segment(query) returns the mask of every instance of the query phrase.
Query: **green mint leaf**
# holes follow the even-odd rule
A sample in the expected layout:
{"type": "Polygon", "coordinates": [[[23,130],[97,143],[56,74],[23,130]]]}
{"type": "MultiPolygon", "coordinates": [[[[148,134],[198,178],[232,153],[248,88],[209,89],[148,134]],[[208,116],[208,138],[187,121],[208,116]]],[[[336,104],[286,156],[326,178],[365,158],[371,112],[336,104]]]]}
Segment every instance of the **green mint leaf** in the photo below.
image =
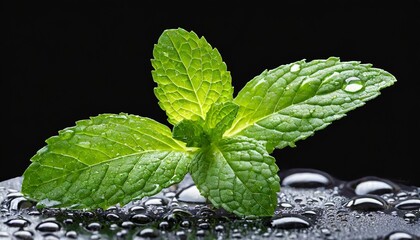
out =
{"type": "Polygon", "coordinates": [[[225,133],[226,137],[241,135],[266,142],[267,151],[271,152],[275,148],[282,148],[288,146],[294,147],[296,141],[309,137],[316,131],[324,128],[332,122],[345,116],[348,111],[364,105],[366,101],[374,98],[380,94],[380,90],[393,84],[397,80],[391,74],[381,69],[374,68],[369,64],[362,64],[356,61],[340,62],[339,58],[332,57],[325,60],[301,61],[281,66],[275,69],[264,72],[250,81],[238,94],[234,101],[239,107],[237,117],[229,130],[225,133]]]}
{"type": "Polygon", "coordinates": [[[209,134],[214,142],[222,138],[223,133],[230,127],[231,127],[232,123],[235,118],[239,108],[238,105],[231,102],[225,102],[223,103],[216,103],[212,105],[206,116],[204,127],[208,132],[208,136],[209,134]]]}
{"type": "Polygon", "coordinates": [[[201,121],[194,121],[186,119],[181,121],[181,122],[174,126],[173,131],[173,138],[181,141],[185,142],[187,147],[201,147],[206,144],[208,144],[207,134],[205,132],[202,126],[202,125],[201,121]]]}
{"type": "Polygon", "coordinates": [[[191,162],[191,175],[202,195],[208,198],[214,206],[223,208],[240,216],[272,216],[277,205],[277,192],[280,192],[279,178],[277,174],[278,168],[275,163],[275,159],[268,154],[262,144],[255,140],[244,137],[235,137],[237,138],[222,139],[217,144],[213,144],[207,148],[203,148],[202,151],[198,152],[191,162]]]}
{"type": "Polygon", "coordinates": [[[217,49],[211,47],[204,37],[199,38],[194,32],[188,32],[182,28],[165,30],[160,37],[157,44],[154,46],[152,64],[154,68],[152,72],[153,79],[158,85],[154,90],[160,106],[167,114],[169,122],[175,125],[184,119],[196,120],[200,118],[204,118],[211,105],[216,102],[222,102],[232,100],[233,88],[231,85],[231,76],[217,49]]]}
{"type": "Polygon", "coordinates": [[[125,204],[134,199],[152,195],[157,193],[162,189],[182,180],[187,172],[191,158],[183,143],[173,139],[169,128],[151,119],[127,114],[103,114],[87,120],[78,121],[74,127],[70,127],[59,131],[59,135],[47,139],[47,145],[41,149],[31,159],[32,163],[23,174],[22,192],[30,198],[38,200],[40,205],[81,209],[86,208],[105,208],[117,204],[125,204]]]}

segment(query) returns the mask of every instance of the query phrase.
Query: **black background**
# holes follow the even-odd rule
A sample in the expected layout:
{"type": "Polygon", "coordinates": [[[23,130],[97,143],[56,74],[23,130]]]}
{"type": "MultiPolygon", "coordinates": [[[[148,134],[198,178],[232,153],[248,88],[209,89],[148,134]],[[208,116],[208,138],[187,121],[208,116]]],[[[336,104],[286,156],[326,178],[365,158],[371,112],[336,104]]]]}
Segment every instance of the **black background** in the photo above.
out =
{"type": "Polygon", "coordinates": [[[164,111],[159,108],[153,89],[151,58],[153,47],[164,29],[181,27],[205,37],[210,44],[219,50],[231,73],[236,95],[245,83],[264,70],[302,59],[310,60],[338,56],[342,61],[355,60],[372,64],[393,74],[398,80],[394,85],[383,90],[381,95],[310,137],[296,143],[297,147],[274,151],[280,171],[292,168],[313,168],[321,170],[343,180],[350,180],[370,175],[391,179],[398,182],[420,186],[418,120],[420,84],[419,30],[420,2],[415,0],[386,3],[382,1],[320,1],[272,2],[256,1],[249,3],[237,2],[196,2],[187,4],[177,0],[170,3],[158,1],[96,1],[48,3],[5,3],[3,7],[3,61],[1,85],[1,166],[0,181],[21,175],[38,149],[44,146],[47,138],[57,134],[58,130],[74,125],[75,121],[99,114],[124,112],[149,117],[168,125],[164,111]]]}

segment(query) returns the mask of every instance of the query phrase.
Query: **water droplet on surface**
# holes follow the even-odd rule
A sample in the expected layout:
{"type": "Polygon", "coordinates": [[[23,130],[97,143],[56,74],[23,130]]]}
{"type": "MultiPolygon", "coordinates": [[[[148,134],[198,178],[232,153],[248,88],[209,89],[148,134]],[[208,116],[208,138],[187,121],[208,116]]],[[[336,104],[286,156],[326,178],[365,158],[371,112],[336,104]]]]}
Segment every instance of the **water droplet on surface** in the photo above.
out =
{"type": "Polygon", "coordinates": [[[30,240],[34,239],[34,234],[30,231],[24,230],[21,230],[14,232],[13,235],[15,238],[25,240],[30,240]]]}
{"type": "Polygon", "coordinates": [[[298,188],[308,188],[327,187],[332,186],[333,180],[331,176],[324,172],[312,169],[293,169],[291,170],[287,170],[280,174],[281,184],[283,186],[288,186],[298,188]]]}
{"type": "Polygon", "coordinates": [[[53,221],[46,221],[41,223],[36,226],[36,230],[43,232],[55,232],[60,230],[61,226],[57,222],[53,221]]]}
{"type": "Polygon", "coordinates": [[[420,209],[420,199],[414,198],[413,199],[409,199],[403,200],[395,204],[395,207],[401,210],[413,210],[420,209]]]}
{"type": "Polygon", "coordinates": [[[354,210],[369,211],[375,211],[382,210],[386,209],[387,205],[387,203],[381,198],[375,195],[370,196],[366,195],[362,196],[357,196],[351,199],[345,206],[354,210]]]}
{"type": "Polygon", "coordinates": [[[148,216],[144,214],[136,214],[132,216],[131,215],[130,221],[131,221],[138,224],[146,224],[152,221],[152,219],[148,216]]]}
{"type": "Polygon", "coordinates": [[[86,227],[87,230],[92,231],[99,231],[102,227],[102,225],[101,224],[96,222],[91,222],[93,223],[89,223],[86,227]]]}
{"type": "Polygon", "coordinates": [[[146,206],[152,205],[156,206],[160,206],[167,205],[169,201],[167,200],[169,199],[157,197],[152,197],[148,199],[144,202],[145,207],[146,206]]]}
{"type": "Polygon", "coordinates": [[[411,234],[403,231],[394,231],[385,236],[384,240],[417,240],[418,238],[411,234]]]}
{"type": "Polygon", "coordinates": [[[350,77],[345,80],[345,85],[343,90],[347,92],[354,93],[359,91],[364,87],[364,83],[363,82],[360,78],[356,77],[350,77]]]}
{"type": "Polygon", "coordinates": [[[300,65],[298,64],[293,64],[290,68],[290,72],[298,72],[300,69],[300,65]]]}
{"type": "Polygon", "coordinates": [[[155,238],[159,236],[159,233],[154,229],[150,228],[146,228],[142,230],[141,230],[138,235],[139,236],[143,238],[155,238]]]}
{"type": "Polygon", "coordinates": [[[395,193],[399,191],[400,187],[396,184],[388,180],[372,176],[368,176],[370,177],[366,177],[351,181],[346,184],[346,188],[353,192],[357,195],[367,195],[365,194],[381,195],[389,193],[395,193]]]}
{"type": "Polygon", "coordinates": [[[298,215],[284,215],[280,217],[272,220],[271,223],[272,227],[276,228],[285,229],[307,228],[311,226],[310,220],[302,216],[298,215]]]}
{"type": "Polygon", "coordinates": [[[21,218],[16,218],[14,219],[10,219],[5,222],[6,225],[10,227],[14,227],[23,228],[31,224],[31,222],[25,219],[21,218]]]}

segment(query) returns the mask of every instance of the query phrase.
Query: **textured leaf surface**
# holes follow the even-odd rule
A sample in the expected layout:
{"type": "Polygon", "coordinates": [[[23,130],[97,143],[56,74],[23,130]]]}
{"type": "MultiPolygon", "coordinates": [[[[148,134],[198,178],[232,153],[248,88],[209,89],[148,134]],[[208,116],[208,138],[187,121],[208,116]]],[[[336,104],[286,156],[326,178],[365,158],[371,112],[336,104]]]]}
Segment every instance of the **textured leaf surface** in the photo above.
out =
{"type": "Polygon", "coordinates": [[[277,204],[277,192],[280,192],[279,178],[277,174],[278,168],[275,163],[275,159],[268,155],[263,145],[255,140],[242,137],[237,138],[223,139],[211,147],[204,149],[195,156],[191,164],[191,175],[202,195],[206,197],[217,207],[222,207],[227,210],[235,213],[239,215],[256,216],[270,216],[273,214],[277,204]]]}
{"type": "Polygon", "coordinates": [[[154,68],[152,72],[153,79],[158,85],[155,89],[155,94],[159,100],[159,105],[165,110],[168,117],[168,121],[174,125],[184,119],[189,119],[196,120],[200,117],[204,119],[207,111],[214,102],[221,102],[231,100],[233,91],[230,74],[218,51],[212,47],[203,37],[199,38],[194,32],[187,32],[183,28],[165,30],[154,47],[153,54],[152,64],[154,68]]]}
{"type": "Polygon", "coordinates": [[[380,90],[393,84],[397,80],[389,73],[380,69],[374,68],[369,64],[361,64],[355,61],[340,62],[338,58],[333,57],[325,60],[301,61],[290,64],[284,65],[272,70],[264,72],[247,83],[234,100],[239,106],[237,117],[231,127],[224,136],[231,136],[240,135],[254,138],[266,142],[267,151],[271,152],[275,148],[282,148],[288,146],[295,146],[295,142],[313,135],[315,131],[323,129],[333,121],[344,117],[348,111],[364,105],[366,101],[374,98],[380,94],[380,90]]]}
{"type": "Polygon", "coordinates": [[[118,203],[123,205],[134,199],[155,194],[162,189],[182,180],[187,172],[190,159],[184,144],[173,139],[169,128],[151,119],[125,114],[104,114],[87,120],[78,121],[75,126],[59,131],[59,135],[48,138],[46,146],[37,152],[23,176],[22,192],[31,198],[35,199],[48,206],[55,206],[75,208],[105,208],[118,203]]]}
{"type": "Polygon", "coordinates": [[[208,132],[212,139],[216,141],[222,138],[223,133],[231,126],[233,121],[235,118],[238,111],[238,106],[231,102],[226,102],[222,103],[216,103],[212,105],[210,109],[207,113],[205,122],[204,127],[208,132]]]}

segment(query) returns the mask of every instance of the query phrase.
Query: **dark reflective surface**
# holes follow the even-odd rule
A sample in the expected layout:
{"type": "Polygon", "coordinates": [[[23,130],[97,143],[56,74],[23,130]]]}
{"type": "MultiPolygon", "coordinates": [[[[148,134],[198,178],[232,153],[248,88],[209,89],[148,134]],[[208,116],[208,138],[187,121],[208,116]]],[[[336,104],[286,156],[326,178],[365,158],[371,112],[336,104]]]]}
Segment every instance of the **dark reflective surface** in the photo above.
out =
{"type": "Polygon", "coordinates": [[[386,239],[390,240],[417,239],[420,234],[420,188],[413,186],[402,186],[387,180],[374,177],[367,177],[346,182],[334,178],[327,173],[313,169],[292,169],[281,173],[281,190],[278,194],[278,204],[274,216],[261,218],[244,218],[238,217],[221,209],[216,209],[201,195],[188,175],[180,184],[165,189],[157,195],[132,202],[122,207],[118,206],[90,211],[82,211],[59,209],[35,209],[35,203],[27,200],[19,191],[22,178],[15,178],[0,183],[0,198],[1,202],[0,215],[0,239],[152,239],[339,239],[343,240],[358,239],[386,239]]]}

